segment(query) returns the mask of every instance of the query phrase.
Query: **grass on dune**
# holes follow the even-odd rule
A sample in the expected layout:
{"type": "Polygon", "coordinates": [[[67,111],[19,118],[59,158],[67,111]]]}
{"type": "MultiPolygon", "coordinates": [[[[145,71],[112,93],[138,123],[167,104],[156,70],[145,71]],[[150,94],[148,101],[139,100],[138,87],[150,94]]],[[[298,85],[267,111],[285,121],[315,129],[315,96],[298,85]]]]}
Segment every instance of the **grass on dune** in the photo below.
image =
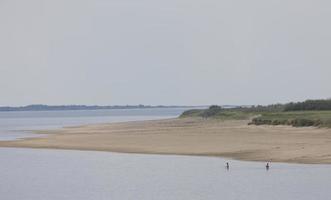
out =
{"type": "Polygon", "coordinates": [[[182,118],[189,117],[197,117],[208,118],[224,120],[246,120],[252,118],[252,117],[257,115],[258,114],[254,113],[240,111],[224,110],[213,113],[208,112],[208,110],[187,110],[189,111],[185,111],[180,117],[182,118]]]}
{"type": "Polygon", "coordinates": [[[223,109],[217,106],[213,106],[208,109],[198,110],[199,109],[186,111],[179,117],[183,118],[188,117],[198,117],[215,119],[226,120],[245,120],[253,118],[249,124],[260,125],[290,125],[296,127],[310,126],[323,127],[327,127],[331,128],[331,111],[254,111],[246,109],[223,109]]]}
{"type": "Polygon", "coordinates": [[[265,124],[270,125],[291,125],[296,127],[305,126],[310,126],[327,127],[331,128],[331,111],[294,111],[290,112],[267,112],[263,113],[258,117],[253,119],[251,124],[261,125],[265,124]]]}

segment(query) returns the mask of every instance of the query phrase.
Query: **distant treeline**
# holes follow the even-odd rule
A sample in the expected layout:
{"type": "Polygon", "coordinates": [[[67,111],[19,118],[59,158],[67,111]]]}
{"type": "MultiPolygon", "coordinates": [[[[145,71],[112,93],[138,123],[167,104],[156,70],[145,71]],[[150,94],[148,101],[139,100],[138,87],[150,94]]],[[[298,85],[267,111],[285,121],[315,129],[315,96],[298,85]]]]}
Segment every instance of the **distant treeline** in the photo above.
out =
{"type": "Polygon", "coordinates": [[[233,108],[230,109],[234,111],[251,112],[276,112],[283,111],[285,107],[285,105],[283,104],[273,104],[271,105],[265,105],[267,106],[260,105],[254,106],[256,105],[250,106],[248,106],[244,107],[240,106],[233,108]]]}
{"type": "Polygon", "coordinates": [[[19,107],[0,107],[0,112],[3,111],[52,111],[79,110],[91,110],[112,109],[126,109],[147,108],[173,108],[184,107],[182,106],[160,106],[140,105],[126,105],[122,106],[118,105],[112,106],[101,106],[93,105],[95,106],[79,105],[54,105],[56,106],[44,105],[39,104],[37,105],[31,105],[19,107]]]}
{"type": "Polygon", "coordinates": [[[331,99],[327,99],[325,100],[307,100],[303,102],[291,103],[285,105],[284,110],[285,111],[299,111],[316,110],[331,110],[331,99]]]}
{"type": "Polygon", "coordinates": [[[249,116],[246,114],[250,113],[254,113],[273,112],[281,112],[284,110],[285,106],[284,104],[272,104],[274,105],[261,106],[263,105],[251,106],[234,106],[226,108],[217,105],[213,105],[206,109],[196,109],[188,110],[183,113],[182,113],[181,117],[196,117],[211,118],[215,117],[217,118],[224,117],[224,115],[236,113],[240,113],[244,116],[249,116]]]}
{"type": "Polygon", "coordinates": [[[319,100],[307,100],[303,102],[293,102],[285,104],[275,104],[263,106],[261,105],[246,107],[242,107],[240,106],[236,107],[230,109],[232,110],[236,110],[246,112],[268,112],[297,111],[316,111],[331,110],[331,99],[321,99],[319,100]]]}

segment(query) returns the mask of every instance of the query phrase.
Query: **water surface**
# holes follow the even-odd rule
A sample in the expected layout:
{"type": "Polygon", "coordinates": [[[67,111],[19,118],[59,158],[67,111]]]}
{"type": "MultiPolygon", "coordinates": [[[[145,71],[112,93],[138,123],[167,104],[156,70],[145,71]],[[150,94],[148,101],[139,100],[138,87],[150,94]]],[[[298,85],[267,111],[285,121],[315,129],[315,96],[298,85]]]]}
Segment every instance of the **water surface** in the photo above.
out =
{"type": "Polygon", "coordinates": [[[87,110],[65,111],[29,111],[15,112],[17,111],[9,112],[0,112],[0,141],[9,140],[13,140],[21,138],[41,136],[31,132],[31,130],[38,130],[53,129],[68,126],[72,126],[90,124],[101,123],[120,122],[133,121],[148,120],[170,118],[176,117],[189,108],[145,108],[143,109],[121,109],[99,110],[87,110]]]}
{"type": "Polygon", "coordinates": [[[228,160],[212,157],[176,156],[127,154],[100,152],[32,149],[0,148],[0,192],[2,200],[71,200],[75,199],[84,200],[107,200],[111,199],[122,200],[142,199],[147,200],[193,200],[197,199],[208,200],[224,199],[231,200],[241,199],[248,200],[266,199],[271,200],[322,200],[331,199],[331,167],[327,165],[310,165],[280,164],[272,163],[269,172],[265,168],[264,163],[252,162],[230,161],[230,171],[226,170],[225,164],[228,160]]]}

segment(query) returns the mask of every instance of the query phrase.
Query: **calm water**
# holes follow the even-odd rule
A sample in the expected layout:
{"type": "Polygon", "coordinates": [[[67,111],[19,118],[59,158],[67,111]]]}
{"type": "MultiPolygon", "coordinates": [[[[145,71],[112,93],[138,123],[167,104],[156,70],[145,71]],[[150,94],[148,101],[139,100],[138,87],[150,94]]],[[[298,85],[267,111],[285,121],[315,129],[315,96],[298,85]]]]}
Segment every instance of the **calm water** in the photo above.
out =
{"type": "Polygon", "coordinates": [[[269,171],[265,170],[264,163],[250,162],[230,161],[230,168],[229,172],[224,167],[226,160],[218,158],[200,157],[123,154],[100,152],[55,150],[0,148],[0,200],[71,200],[75,199],[84,200],[107,200],[111,199],[122,200],[142,199],[147,200],[193,200],[197,199],[206,200],[224,199],[229,200],[261,200],[322,200],[331,199],[331,167],[327,165],[306,165],[278,164],[272,163],[269,171]]]}
{"type": "Polygon", "coordinates": [[[35,137],[41,135],[32,134],[30,130],[36,130],[60,128],[66,126],[73,126],[78,125],[99,123],[118,122],[131,121],[144,120],[159,119],[176,117],[189,108],[154,108],[150,109],[122,109],[104,110],[70,111],[36,111],[14,112],[0,112],[0,140],[10,140],[28,137],[35,137]]]}

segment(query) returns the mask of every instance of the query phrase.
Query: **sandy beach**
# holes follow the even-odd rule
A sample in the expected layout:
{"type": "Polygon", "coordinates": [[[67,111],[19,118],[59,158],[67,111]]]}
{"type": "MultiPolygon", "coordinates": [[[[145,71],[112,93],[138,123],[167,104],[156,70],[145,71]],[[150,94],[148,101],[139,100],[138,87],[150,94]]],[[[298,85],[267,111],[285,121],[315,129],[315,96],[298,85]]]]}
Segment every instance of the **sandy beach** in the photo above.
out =
{"type": "Polygon", "coordinates": [[[286,126],[263,126],[247,125],[248,121],[244,120],[227,121],[213,120],[206,120],[198,118],[188,118],[186,119],[173,119],[119,123],[90,125],[64,128],[59,130],[45,131],[41,131],[38,133],[48,134],[44,137],[23,139],[14,141],[4,141],[0,142],[0,147],[15,147],[38,148],[88,150],[130,153],[167,154],[194,155],[209,156],[219,156],[242,160],[297,163],[318,164],[331,164],[331,129],[307,127],[303,128],[297,128],[286,126]]]}

